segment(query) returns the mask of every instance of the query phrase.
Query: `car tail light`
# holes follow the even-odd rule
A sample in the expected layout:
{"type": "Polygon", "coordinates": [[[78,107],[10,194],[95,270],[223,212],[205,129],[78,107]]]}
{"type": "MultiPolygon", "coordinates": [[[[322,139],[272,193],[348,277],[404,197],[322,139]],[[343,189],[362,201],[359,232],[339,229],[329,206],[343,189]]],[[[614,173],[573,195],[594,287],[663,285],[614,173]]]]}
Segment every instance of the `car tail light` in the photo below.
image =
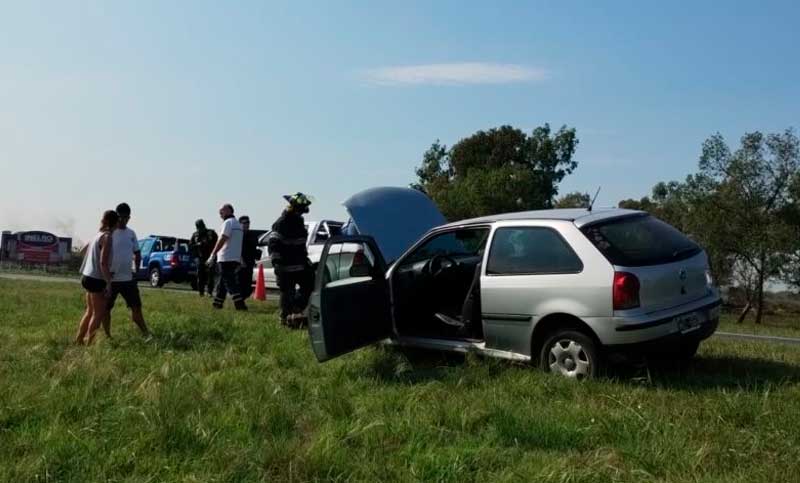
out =
{"type": "Polygon", "coordinates": [[[640,307],[639,295],[640,289],[640,283],[638,279],[634,274],[626,272],[614,272],[613,293],[612,297],[614,310],[625,310],[640,307]]]}
{"type": "Polygon", "coordinates": [[[171,257],[170,261],[170,265],[173,267],[177,267],[179,264],[179,255],[175,254],[172,254],[171,257]]]}

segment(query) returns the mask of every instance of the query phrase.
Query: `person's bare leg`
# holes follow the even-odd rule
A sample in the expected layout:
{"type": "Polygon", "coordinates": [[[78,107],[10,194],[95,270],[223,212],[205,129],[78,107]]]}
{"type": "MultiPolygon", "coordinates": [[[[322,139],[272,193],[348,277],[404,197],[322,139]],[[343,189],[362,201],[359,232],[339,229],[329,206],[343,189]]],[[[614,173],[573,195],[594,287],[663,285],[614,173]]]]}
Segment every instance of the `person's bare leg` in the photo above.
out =
{"type": "Polygon", "coordinates": [[[86,309],[83,315],[79,324],[78,332],[75,339],[75,343],[78,345],[83,345],[85,336],[88,331],[90,321],[93,314],[93,308],[92,304],[91,295],[87,292],[85,296],[86,305],[86,309]]]}
{"type": "Polygon", "coordinates": [[[93,314],[90,321],[86,344],[91,345],[102,322],[107,314],[106,307],[106,298],[105,293],[100,293],[92,294],[93,306],[93,314]]]}
{"type": "Polygon", "coordinates": [[[151,334],[144,319],[141,307],[135,307],[131,309],[132,320],[137,326],[141,332],[143,336],[147,337],[151,334]]]}

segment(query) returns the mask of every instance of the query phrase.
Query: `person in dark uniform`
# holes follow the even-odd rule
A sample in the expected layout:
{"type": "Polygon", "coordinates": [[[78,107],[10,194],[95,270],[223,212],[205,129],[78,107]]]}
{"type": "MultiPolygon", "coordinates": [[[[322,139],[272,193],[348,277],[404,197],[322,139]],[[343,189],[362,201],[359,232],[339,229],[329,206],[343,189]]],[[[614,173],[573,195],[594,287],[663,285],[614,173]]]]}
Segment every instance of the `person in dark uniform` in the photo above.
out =
{"type": "Polygon", "coordinates": [[[244,300],[251,296],[253,290],[252,283],[252,276],[257,262],[261,257],[261,251],[258,247],[258,234],[250,230],[250,221],[249,216],[244,215],[238,218],[243,230],[242,259],[242,264],[239,270],[239,287],[244,300]]]}
{"type": "Polygon", "coordinates": [[[271,233],[268,238],[268,248],[280,292],[281,324],[295,328],[302,326],[305,320],[303,313],[308,303],[310,295],[313,289],[314,275],[308,255],[306,246],[308,235],[302,214],[308,213],[311,200],[305,195],[299,192],[293,195],[284,195],[289,204],[277,221],[273,224],[271,233]]]}
{"type": "Polygon", "coordinates": [[[202,219],[198,219],[195,224],[197,229],[192,236],[190,242],[190,249],[194,258],[196,259],[198,272],[197,277],[197,289],[201,297],[207,292],[210,297],[213,293],[215,285],[214,268],[209,268],[205,262],[210,255],[217,241],[217,234],[212,230],[207,228],[202,219]]]}

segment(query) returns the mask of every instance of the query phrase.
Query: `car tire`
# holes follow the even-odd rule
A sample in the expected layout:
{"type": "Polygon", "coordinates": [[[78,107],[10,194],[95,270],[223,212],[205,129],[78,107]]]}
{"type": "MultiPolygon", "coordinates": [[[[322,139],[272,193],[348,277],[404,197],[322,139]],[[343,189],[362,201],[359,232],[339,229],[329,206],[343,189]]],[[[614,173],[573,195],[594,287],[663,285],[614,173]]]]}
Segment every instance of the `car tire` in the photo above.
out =
{"type": "Polygon", "coordinates": [[[190,277],[190,285],[193,291],[196,291],[198,287],[198,281],[196,277],[192,277],[191,279],[190,277]]]}
{"type": "Polygon", "coordinates": [[[164,283],[160,268],[158,267],[151,267],[149,274],[149,282],[151,287],[155,288],[159,288],[163,287],[164,283]]]}
{"type": "Polygon", "coordinates": [[[600,358],[600,353],[594,341],[584,333],[574,329],[559,329],[547,335],[539,356],[540,367],[544,371],[559,374],[565,377],[581,380],[596,377],[599,373],[601,363],[600,358]]]}

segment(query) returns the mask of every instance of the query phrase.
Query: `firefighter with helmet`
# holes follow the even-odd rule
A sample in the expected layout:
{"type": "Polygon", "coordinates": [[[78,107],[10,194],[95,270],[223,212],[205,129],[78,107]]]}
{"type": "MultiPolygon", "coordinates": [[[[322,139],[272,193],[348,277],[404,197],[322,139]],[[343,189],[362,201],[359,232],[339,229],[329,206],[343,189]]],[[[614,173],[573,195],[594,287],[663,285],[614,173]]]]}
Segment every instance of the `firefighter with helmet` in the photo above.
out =
{"type": "Polygon", "coordinates": [[[282,325],[294,328],[302,326],[306,320],[304,314],[313,288],[314,274],[308,255],[306,246],[308,234],[302,214],[308,213],[311,200],[304,194],[299,192],[292,195],[285,195],[288,205],[278,219],[272,226],[272,230],[268,238],[268,248],[280,292],[281,320],[282,325]]]}

